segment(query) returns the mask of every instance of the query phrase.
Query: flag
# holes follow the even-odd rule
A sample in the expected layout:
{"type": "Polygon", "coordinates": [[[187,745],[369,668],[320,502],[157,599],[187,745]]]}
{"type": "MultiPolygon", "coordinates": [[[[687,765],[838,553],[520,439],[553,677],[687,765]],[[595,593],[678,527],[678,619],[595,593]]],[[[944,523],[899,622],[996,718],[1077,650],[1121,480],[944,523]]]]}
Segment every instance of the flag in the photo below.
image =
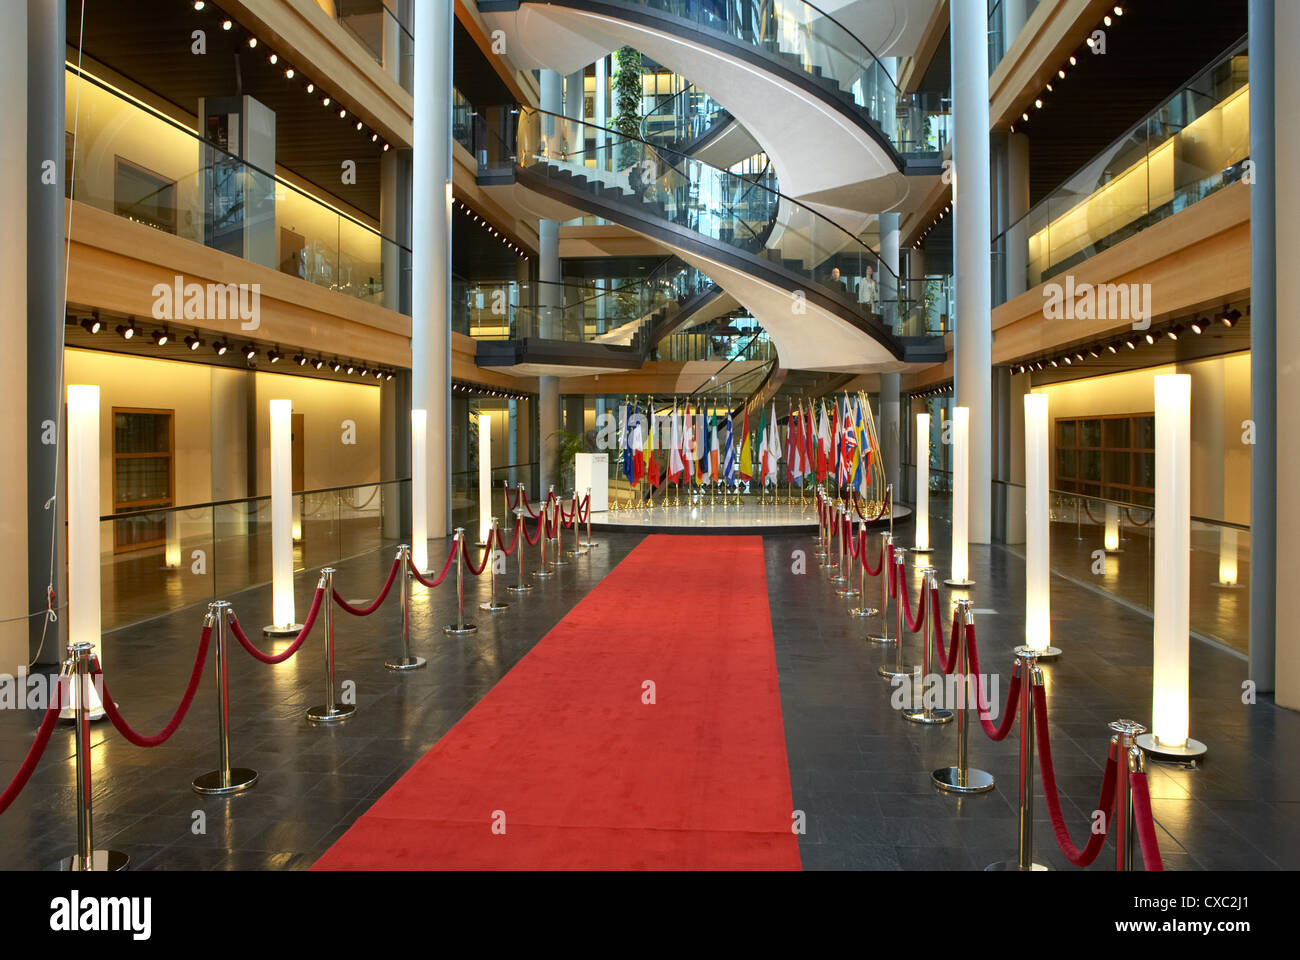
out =
{"type": "Polygon", "coordinates": [[[736,478],[736,460],[731,413],[728,410],[725,426],[723,462],[723,476],[727,484],[733,483],[736,478]]]}
{"type": "Polygon", "coordinates": [[[673,411],[670,416],[671,428],[669,451],[669,459],[667,479],[669,482],[676,483],[680,482],[684,467],[681,455],[679,428],[679,420],[675,401],[673,411]]]}
{"type": "Polygon", "coordinates": [[[805,428],[806,472],[811,478],[814,474],[814,463],[816,444],[816,432],[817,428],[815,410],[815,405],[810,401],[807,413],[805,428]]]}
{"type": "Polygon", "coordinates": [[[821,404],[820,418],[818,426],[816,445],[816,476],[819,483],[826,479],[829,458],[830,436],[830,429],[824,400],[821,404]]]}
{"type": "Polygon", "coordinates": [[[710,475],[715,484],[721,477],[720,463],[721,459],[721,451],[719,443],[719,427],[716,415],[711,413],[710,418],[711,447],[710,460],[710,475]]]}
{"type": "Polygon", "coordinates": [[[792,410],[788,410],[787,421],[787,427],[785,443],[786,475],[787,483],[793,484],[798,475],[796,471],[798,461],[795,445],[798,434],[796,417],[792,410]]]}
{"type": "Polygon", "coordinates": [[[803,448],[802,407],[791,413],[788,445],[790,452],[788,458],[788,474],[792,482],[798,482],[802,488],[805,469],[805,462],[803,448]]]}
{"type": "Polygon", "coordinates": [[[839,435],[839,417],[840,411],[838,401],[834,401],[832,408],[830,422],[830,441],[828,447],[828,460],[827,469],[830,476],[838,477],[839,435]]]}
{"type": "Polygon", "coordinates": [[[633,425],[633,469],[634,483],[639,483],[646,475],[645,447],[647,442],[647,433],[644,415],[637,414],[634,407],[633,425]]]}
{"type": "Polygon", "coordinates": [[[758,478],[760,485],[765,485],[770,468],[768,448],[766,413],[766,408],[760,408],[760,420],[757,435],[758,441],[759,471],[758,478]]]}
{"type": "Polygon", "coordinates": [[[683,480],[688,483],[694,480],[693,433],[692,431],[693,421],[690,411],[690,405],[688,400],[682,418],[681,455],[683,463],[683,480]]]}
{"type": "Polygon", "coordinates": [[[646,468],[648,481],[651,489],[658,489],[660,482],[660,471],[656,456],[654,431],[652,429],[649,447],[649,456],[646,468]]]}
{"type": "Polygon", "coordinates": [[[745,407],[741,438],[741,448],[738,466],[739,478],[749,483],[753,478],[753,463],[750,436],[748,425],[748,406],[745,407]]]}
{"type": "Polygon", "coordinates": [[[772,417],[770,423],[769,450],[771,458],[772,467],[771,478],[775,484],[779,479],[779,462],[781,458],[781,447],[779,435],[779,426],[777,420],[775,401],[772,405],[772,417]]]}
{"type": "Polygon", "coordinates": [[[709,419],[702,409],[699,415],[700,435],[698,481],[701,485],[708,479],[711,473],[711,463],[713,459],[713,451],[711,445],[711,437],[709,427],[709,419]]]}
{"type": "Polygon", "coordinates": [[[645,476],[645,462],[644,449],[646,442],[645,417],[636,412],[634,407],[632,437],[633,454],[632,458],[633,476],[633,483],[638,485],[645,476]]]}
{"type": "Polygon", "coordinates": [[[857,436],[853,421],[853,412],[846,396],[844,403],[842,426],[840,444],[839,467],[837,475],[837,481],[841,487],[848,487],[851,481],[855,465],[857,436]]]}
{"type": "Polygon", "coordinates": [[[634,482],[633,455],[631,441],[631,406],[625,402],[623,406],[623,423],[620,431],[622,447],[622,472],[629,483],[634,482]]]}
{"type": "Polygon", "coordinates": [[[854,486],[858,493],[865,499],[867,491],[867,486],[870,452],[860,394],[857,398],[857,430],[856,457],[857,461],[854,479],[854,486]]]}

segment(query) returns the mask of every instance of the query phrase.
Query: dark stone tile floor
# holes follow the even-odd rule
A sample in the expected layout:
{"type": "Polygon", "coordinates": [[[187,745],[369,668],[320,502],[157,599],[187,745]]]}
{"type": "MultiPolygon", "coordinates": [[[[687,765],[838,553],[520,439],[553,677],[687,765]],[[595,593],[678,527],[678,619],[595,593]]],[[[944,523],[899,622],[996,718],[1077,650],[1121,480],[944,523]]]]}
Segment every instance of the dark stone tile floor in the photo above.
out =
{"type": "MultiPolygon", "coordinates": [[[[336,613],[337,679],[357,683],[358,715],[337,727],[311,727],[302,713],[324,697],[320,633],[289,663],[269,668],[232,649],[232,761],[259,770],[260,782],[249,793],[226,799],[200,797],[189,788],[193,777],[216,766],[215,717],[210,670],[188,719],[171,742],[150,751],[130,745],[105,722],[94,726],[96,844],[125,850],[137,869],[304,870],[469,709],[642,538],[637,534],[599,532],[595,550],[492,617],[475,609],[487,586],[469,580],[466,609],[480,630],[470,638],[446,638],[439,628],[454,618],[454,590],[412,591],[413,650],[431,661],[426,669],[397,675],[382,665],[396,651],[400,617],[393,600],[365,621],[336,613]],[[199,811],[207,830],[194,830],[199,811]]],[[[799,842],[806,869],[976,869],[1016,854],[1016,740],[992,745],[977,727],[970,732],[971,760],[999,778],[994,793],[959,800],[938,794],[928,772],[954,759],[953,727],[923,728],[904,722],[889,705],[889,688],[875,670],[893,650],[861,639],[876,621],[853,620],[812,557],[812,538],[791,534],[765,537],[769,592],[795,808],[806,812],[809,831],[799,842]],[[791,553],[807,550],[808,573],[791,573],[791,553]]],[[[1192,642],[1192,733],[1211,745],[1210,759],[1199,769],[1152,767],[1150,780],[1167,869],[1300,868],[1300,773],[1289,763],[1300,740],[1300,715],[1276,708],[1266,697],[1252,707],[1240,703],[1245,663],[1219,649],[1192,642]]],[[[1080,841],[1100,783],[1109,720],[1126,715],[1145,721],[1150,709],[1150,620],[1134,610],[1058,578],[1053,581],[1054,639],[1066,654],[1046,668],[1056,769],[1073,834],[1080,841]]],[[[151,734],[168,721],[191,667],[202,616],[201,605],[105,635],[104,656],[113,693],[134,727],[151,734]]],[[[37,869],[70,851],[75,841],[72,731],[60,725],[33,780],[0,822],[0,869],[37,869]]],[[[976,607],[978,631],[985,670],[1006,672],[1023,632],[1022,561],[999,546],[971,548],[976,607]]],[[[336,585],[349,600],[373,596],[387,573],[392,548],[338,564],[336,585]]],[[[0,710],[0,783],[7,783],[29,747],[37,716],[0,710]]],[[[269,608],[269,587],[230,597],[245,627],[258,628],[269,608]]],[[[1070,870],[1054,844],[1041,795],[1035,811],[1038,860],[1070,870]]],[[[304,610],[317,580],[314,572],[299,578],[296,597],[304,610]]],[[[1112,869],[1113,851],[1108,848],[1095,869],[1112,869]]],[[[610,623],[611,639],[626,625],[610,623]]]]}

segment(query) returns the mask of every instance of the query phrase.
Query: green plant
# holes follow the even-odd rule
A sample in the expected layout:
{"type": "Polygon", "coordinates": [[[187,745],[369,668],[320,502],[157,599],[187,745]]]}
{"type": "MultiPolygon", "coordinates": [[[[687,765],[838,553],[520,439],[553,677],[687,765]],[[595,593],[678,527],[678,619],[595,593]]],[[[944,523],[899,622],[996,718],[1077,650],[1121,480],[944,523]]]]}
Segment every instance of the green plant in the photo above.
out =
{"type": "Polygon", "coordinates": [[[589,443],[587,436],[581,433],[572,433],[559,428],[552,435],[556,441],[557,469],[557,487],[560,492],[573,489],[574,480],[575,458],[577,453],[590,452],[593,445],[589,443]]]}
{"type": "MultiPolygon", "coordinates": [[[[624,46],[615,53],[615,68],[613,76],[613,88],[615,112],[612,124],[614,130],[625,137],[636,138],[640,135],[643,91],[642,69],[642,55],[632,47],[624,46]]],[[[621,168],[630,166],[640,160],[640,145],[634,142],[624,141],[619,144],[617,165],[621,168]]]]}

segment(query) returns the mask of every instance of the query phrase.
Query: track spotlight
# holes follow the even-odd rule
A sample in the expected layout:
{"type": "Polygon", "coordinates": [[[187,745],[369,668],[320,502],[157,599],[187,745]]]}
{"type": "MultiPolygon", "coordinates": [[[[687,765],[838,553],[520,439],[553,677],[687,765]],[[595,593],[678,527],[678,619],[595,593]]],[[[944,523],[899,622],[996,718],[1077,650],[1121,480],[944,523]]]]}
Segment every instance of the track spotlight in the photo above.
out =
{"type": "Polygon", "coordinates": [[[307,359],[305,355],[301,354],[296,354],[293,358],[294,362],[301,367],[306,365],[307,359]]]}
{"type": "Polygon", "coordinates": [[[331,97],[326,96],[321,100],[324,107],[329,107],[331,103],[331,97]]]}
{"type": "Polygon", "coordinates": [[[1190,323],[1190,327],[1195,334],[1201,334],[1208,323],[1202,318],[1198,318],[1190,323]]]}
{"type": "Polygon", "coordinates": [[[1170,340],[1177,341],[1180,328],[1175,327],[1167,330],[1166,334],[1170,340]]]}
{"type": "Polygon", "coordinates": [[[272,364],[279,362],[283,356],[282,352],[277,349],[268,350],[268,361],[272,364]]]}
{"type": "Polygon", "coordinates": [[[1124,340],[1124,345],[1131,350],[1135,350],[1136,346],[1135,342],[1131,339],[1124,340]]]}
{"type": "Polygon", "coordinates": [[[202,344],[202,340],[196,335],[192,334],[184,338],[184,345],[191,351],[196,351],[202,344]]]}
{"type": "Polygon", "coordinates": [[[356,368],[353,364],[349,363],[346,367],[346,374],[351,375],[355,372],[356,368]]]}
{"type": "Polygon", "coordinates": [[[1155,343],[1155,337],[1152,333],[1148,332],[1144,335],[1145,342],[1150,345],[1155,343]]]}
{"type": "Polygon", "coordinates": [[[1112,354],[1117,354],[1117,349],[1114,343],[1110,343],[1112,344],[1107,344],[1106,349],[1112,354]]]}
{"type": "Polygon", "coordinates": [[[84,319],[80,322],[82,327],[90,334],[97,334],[102,328],[102,322],[97,315],[90,318],[84,319]]]}
{"type": "Polygon", "coordinates": [[[1233,309],[1225,314],[1221,319],[1225,326],[1232,327],[1242,316],[1241,312],[1235,309],[1233,309]]]}
{"type": "Polygon", "coordinates": [[[330,362],[329,366],[332,372],[338,373],[341,368],[340,362],[336,359],[330,362]]]}
{"type": "Polygon", "coordinates": [[[213,341],[213,348],[215,353],[219,356],[224,356],[230,347],[228,343],[224,338],[213,341]]]}
{"type": "Polygon", "coordinates": [[[295,71],[292,67],[286,68],[285,75],[286,79],[292,79],[295,75],[295,71]]]}
{"type": "Polygon", "coordinates": [[[136,330],[133,320],[128,323],[116,325],[116,331],[123,339],[130,340],[135,336],[136,330]]]}
{"type": "Polygon", "coordinates": [[[243,349],[243,356],[247,361],[251,361],[257,356],[257,351],[255,347],[250,344],[243,349]]]}
{"type": "Polygon", "coordinates": [[[165,327],[164,329],[153,331],[152,338],[157,346],[163,346],[168,343],[171,338],[170,332],[165,327]]]}
{"type": "Polygon", "coordinates": [[[312,364],[316,370],[320,370],[324,367],[324,363],[323,358],[317,357],[312,363],[312,364]]]}

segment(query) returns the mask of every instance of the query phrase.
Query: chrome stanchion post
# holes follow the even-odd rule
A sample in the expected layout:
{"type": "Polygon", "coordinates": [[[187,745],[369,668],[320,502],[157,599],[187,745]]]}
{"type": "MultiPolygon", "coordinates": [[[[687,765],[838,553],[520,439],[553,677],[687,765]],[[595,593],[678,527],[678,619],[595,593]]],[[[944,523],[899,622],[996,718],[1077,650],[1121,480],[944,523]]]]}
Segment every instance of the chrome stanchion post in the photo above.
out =
{"type": "Polygon", "coordinates": [[[450,635],[459,635],[476,633],[477,626],[464,621],[464,528],[455,528],[453,540],[453,549],[456,553],[456,560],[457,620],[455,624],[444,626],[444,633],[450,635]]]}
{"type": "Polygon", "coordinates": [[[322,569],[319,585],[324,591],[323,620],[326,679],[325,687],[326,699],[324,704],[312,707],[307,711],[306,718],[311,723],[332,723],[348,719],[355,713],[356,707],[352,704],[341,704],[336,702],[334,675],[335,671],[333,625],[333,583],[334,568],[327,567],[322,569]]]}
{"type": "Polygon", "coordinates": [[[519,530],[519,540],[517,548],[518,566],[518,580],[516,584],[507,586],[506,590],[511,593],[522,594],[531,591],[534,587],[525,580],[524,557],[526,551],[527,541],[523,518],[523,509],[522,505],[515,508],[514,512],[516,516],[519,530]]]}
{"type": "Polygon", "coordinates": [[[426,666],[426,660],[420,656],[411,656],[409,640],[409,608],[410,574],[409,567],[410,545],[403,544],[398,546],[397,561],[399,565],[400,593],[400,601],[402,621],[401,635],[402,655],[399,659],[387,661],[385,667],[391,670],[407,670],[420,668],[426,666]]]}
{"type": "MultiPolygon", "coordinates": [[[[952,721],[953,713],[950,709],[936,708],[925,701],[924,684],[930,682],[932,677],[932,652],[936,639],[942,644],[942,634],[936,638],[936,625],[932,616],[933,604],[929,602],[927,593],[938,595],[936,571],[934,567],[926,566],[922,570],[924,588],[921,594],[921,602],[926,605],[925,620],[923,631],[924,649],[922,667],[922,678],[921,707],[906,712],[902,715],[906,721],[928,725],[944,724],[952,721]]],[[[937,676],[940,690],[942,688],[943,676],[937,676]]]]}
{"type": "MultiPolygon", "coordinates": [[[[992,790],[996,782],[991,774],[983,770],[968,768],[968,753],[969,711],[973,683],[979,683],[981,678],[971,678],[968,672],[967,629],[973,622],[973,601],[967,598],[956,599],[957,615],[960,623],[957,656],[956,674],[958,678],[956,703],[957,765],[936,769],[932,775],[933,784],[943,792],[962,794],[984,793],[992,790]]],[[[978,697],[975,697],[976,706],[978,710],[978,697]]]]}
{"type": "Polygon", "coordinates": [[[539,569],[532,574],[535,578],[546,579],[555,576],[554,572],[550,570],[547,555],[547,543],[550,538],[548,529],[550,514],[548,499],[539,514],[539,534],[538,538],[541,556],[539,569]]]}
{"type": "Polygon", "coordinates": [[[881,590],[881,606],[878,612],[881,618],[881,631],[879,635],[868,636],[868,641],[876,643],[888,643],[893,642],[888,634],[888,607],[889,549],[892,544],[892,535],[886,531],[881,533],[881,568],[880,572],[881,590]]]}
{"type": "Polygon", "coordinates": [[[1033,815],[1034,711],[1033,688],[1042,684],[1042,673],[1037,664],[1037,651],[1026,646],[1017,646],[1014,651],[1019,663],[1021,685],[1019,709],[1021,738],[1019,760],[1019,831],[1018,854],[1016,860],[998,861],[985,868],[990,871],[1045,871],[1049,867],[1033,862],[1033,815]]]}
{"type": "MultiPolygon", "coordinates": [[[[556,538],[554,544],[554,555],[552,563],[556,566],[571,564],[571,560],[565,558],[562,543],[562,534],[564,523],[562,504],[562,500],[557,497],[555,509],[556,518],[555,523],[556,538]]],[[[576,512],[576,500],[574,509],[576,512]]],[[[629,510],[633,509],[629,505],[629,510]]]]}
{"type": "Polygon", "coordinates": [[[814,506],[817,511],[818,527],[817,548],[813,556],[820,561],[825,561],[828,555],[825,537],[824,506],[820,488],[815,488],[814,495],[814,506]]]}
{"type": "Polygon", "coordinates": [[[1116,845],[1116,871],[1132,871],[1134,858],[1135,812],[1132,796],[1130,774],[1145,771],[1145,753],[1136,743],[1137,736],[1147,731],[1145,727],[1133,720],[1121,719],[1110,723],[1108,727],[1113,732],[1112,743],[1115,749],[1117,769],[1115,814],[1112,821],[1116,845]]]}
{"type": "Polygon", "coordinates": [[[218,601],[209,604],[204,626],[214,628],[219,762],[218,769],[195,778],[191,785],[198,794],[217,795],[241,792],[253,786],[258,778],[257,772],[248,768],[231,768],[229,740],[229,695],[228,620],[231,610],[230,602],[218,601]]]}
{"type": "Polygon", "coordinates": [[[849,615],[855,617],[867,617],[875,615],[878,611],[867,604],[866,597],[866,573],[867,569],[866,556],[866,536],[867,526],[866,519],[861,519],[859,529],[859,585],[857,594],[860,605],[849,610],[849,615]]]}
{"type": "MultiPolygon", "coordinates": [[[[841,521],[841,527],[848,527],[845,535],[846,555],[844,577],[844,586],[836,590],[837,595],[850,599],[860,596],[860,588],[853,583],[853,574],[854,560],[852,546],[854,541],[852,517],[851,512],[847,511],[841,521]]],[[[859,561],[864,561],[865,557],[858,557],[859,561]]],[[[864,548],[860,546],[860,552],[864,548]]]]}
{"type": "Polygon", "coordinates": [[[507,608],[508,604],[496,600],[496,594],[495,551],[501,544],[498,517],[491,517],[491,542],[493,546],[486,559],[490,575],[490,591],[489,600],[479,603],[479,609],[492,613],[496,613],[507,608]]]}
{"type": "Polygon", "coordinates": [[[836,546],[834,561],[827,565],[832,572],[829,578],[831,583],[840,584],[846,582],[848,578],[844,573],[845,538],[843,532],[843,522],[844,508],[842,502],[837,502],[832,521],[833,533],[835,538],[836,546]]]}
{"type": "MultiPolygon", "coordinates": [[[[883,665],[878,668],[880,675],[892,681],[898,678],[911,678],[914,669],[910,666],[904,667],[902,650],[903,642],[903,617],[904,591],[908,588],[905,581],[907,549],[895,546],[894,551],[894,569],[897,588],[897,595],[895,599],[896,653],[894,666],[883,665]]],[[[921,594],[921,600],[924,604],[926,599],[924,588],[921,594]]]]}
{"type": "Polygon", "coordinates": [[[587,535],[586,547],[588,551],[599,546],[599,543],[591,540],[591,505],[590,500],[591,490],[589,486],[586,491],[587,507],[586,523],[587,535]]]}
{"type": "Polygon", "coordinates": [[[116,850],[95,850],[93,840],[92,787],[90,726],[93,644],[81,641],[69,644],[65,665],[70,691],[70,704],[75,718],[76,781],[78,804],[78,833],[77,852],[58,861],[54,868],[64,871],[89,872],[117,872],[126,868],[130,857],[116,850]]]}

